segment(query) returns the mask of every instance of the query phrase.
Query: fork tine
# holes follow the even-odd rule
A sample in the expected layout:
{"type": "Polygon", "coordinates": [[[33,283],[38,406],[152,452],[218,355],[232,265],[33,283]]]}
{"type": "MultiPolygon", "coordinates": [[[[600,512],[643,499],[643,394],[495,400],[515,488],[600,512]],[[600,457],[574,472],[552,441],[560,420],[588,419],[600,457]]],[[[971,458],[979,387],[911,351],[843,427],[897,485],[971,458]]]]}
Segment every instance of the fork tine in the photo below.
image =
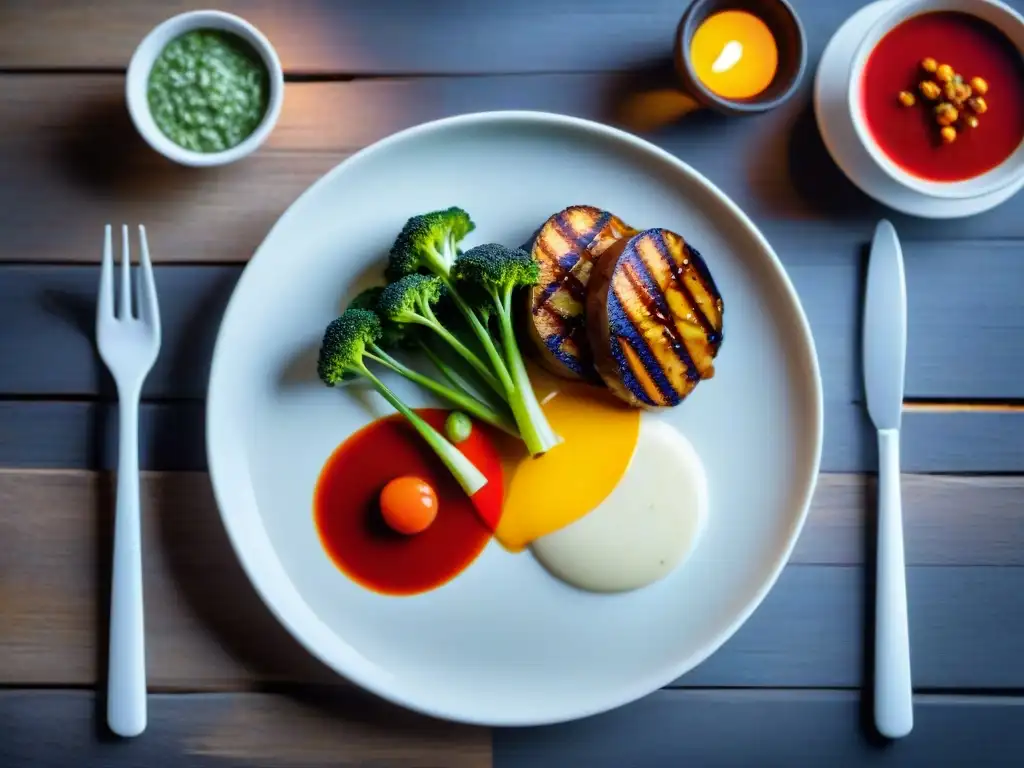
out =
{"type": "Polygon", "coordinates": [[[128,320],[132,318],[130,259],[129,237],[127,225],[122,225],[122,239],[120,281],[119,292],[120,298],[118,318],[124,320],[128,320]]]}
{"type": "Polygon", "coordinates": [[[140,278],[137,283],[138,296],[137,298],[139,318],[152,326],[158,331],[160,327],[159,309],[156,288],[144,225],[139,225],[140,247],[140,278]]]}
{"type": "Polygon", "coordinates": [[[97,312],[97,323],[114,316],[114,300],[112,238],[112,227],[108,224],[105,228],[104,246],[102,257],[97,312]]]}

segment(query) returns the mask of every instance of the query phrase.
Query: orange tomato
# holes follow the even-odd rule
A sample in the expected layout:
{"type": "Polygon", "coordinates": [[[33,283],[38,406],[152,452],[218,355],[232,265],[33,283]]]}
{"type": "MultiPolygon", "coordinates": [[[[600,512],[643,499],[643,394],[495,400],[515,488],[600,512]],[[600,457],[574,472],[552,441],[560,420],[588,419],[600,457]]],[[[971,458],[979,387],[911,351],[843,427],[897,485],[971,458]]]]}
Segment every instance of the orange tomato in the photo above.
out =
{"type": "Polygon", "coordinates": [[[409,536],[426,530],[433,522],[438,512],[438,497],[433,487],[420,478],[413,476],[402,476],[389,481],[382,490],[380,496],[380,509],[385,522],[395,531],[409,536]]]}

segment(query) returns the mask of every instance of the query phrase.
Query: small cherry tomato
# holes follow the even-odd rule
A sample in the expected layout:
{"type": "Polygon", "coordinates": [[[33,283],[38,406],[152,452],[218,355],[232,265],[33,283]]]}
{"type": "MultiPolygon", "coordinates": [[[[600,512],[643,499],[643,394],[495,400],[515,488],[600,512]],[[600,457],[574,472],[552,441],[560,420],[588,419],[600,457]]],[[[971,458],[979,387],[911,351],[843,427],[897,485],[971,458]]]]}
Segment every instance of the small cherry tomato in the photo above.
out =
{"type": "Polygon", "coordinates": [[[408,535],[417,534],[427,529],[435,519],[438,509],[438,498],[433,488],[421,478],[413,476],[402,476],[389,481],[382,490],[380,496],[380,510],[385,521],[394,531],[408,535]]]}

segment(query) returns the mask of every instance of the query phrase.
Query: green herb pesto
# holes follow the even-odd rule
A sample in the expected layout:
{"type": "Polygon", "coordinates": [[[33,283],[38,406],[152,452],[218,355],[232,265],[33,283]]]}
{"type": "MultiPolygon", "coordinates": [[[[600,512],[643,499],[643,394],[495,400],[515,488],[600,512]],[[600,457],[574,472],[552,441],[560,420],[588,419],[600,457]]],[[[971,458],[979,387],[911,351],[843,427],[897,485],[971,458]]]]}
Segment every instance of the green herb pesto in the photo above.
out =
{"type": "Polygon", "coordinates": [[[148,82],[148,101],[153,118],[162,133],[177,144],[190,150],[209,153],[226,150],[240,143],[256,129],[265,114],[269,97],[269,79],[267,70],[258,53],[247,43],[236,35],[218,30],[194,30],[175,38],[160,53],[153,66],[148,82]]]}

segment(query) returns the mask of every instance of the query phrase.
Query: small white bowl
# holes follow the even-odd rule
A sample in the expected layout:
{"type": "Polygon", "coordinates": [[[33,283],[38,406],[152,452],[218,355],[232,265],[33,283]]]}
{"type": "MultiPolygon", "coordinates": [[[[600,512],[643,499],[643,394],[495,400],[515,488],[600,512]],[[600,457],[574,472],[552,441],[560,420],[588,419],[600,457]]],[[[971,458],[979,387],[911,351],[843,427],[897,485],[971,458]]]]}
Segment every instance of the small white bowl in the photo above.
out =
{"type": "Polygon", "coordinates": [[[876,166],[903,187],[933,198],[950,199],[968,199],[991,194],[1017,182],[1024,176],[1024,142],[1002,163],[989,171],[966,180],[951,182],[929,181],[908,173],[893,162],[875,141],[868,128],[861,101],[861,82],[866,62],[880,40],[897,25],[915,16],[930,12],[951,11],[969,14],[989,23],[999,30],[1024,54],[1024,17],[998,0],[902,0],[883,13],[868,30],[854,54],[848,95],[848,107],[855,134],[876,166]]]}
{"type": "Polygon", "coordinates": [[[187,166],[206,167],[227,164],[248,155],[263,143],[277,122],[283,102],[284,83],[283,72],[278,55],[266,37],[254,26],[240,17],[216,10],[201,10],[188,12],[169,18],[154,28],[141,42],[133,54],[127,71],[126,96],[128,110],[135,127],[151,147],[171,160],[187,166]],[[237,145],[220,152],[197,152],[178,145],[163,133],[154,120],[150,111],[147,94],[148,81],[152,67],[165,46],[178,36],[197,29],[210,29],[233,33],[251,45],[260,56],[268,71],[269,91],[267,108],[262,120],[253,132],[237,145]]]}

